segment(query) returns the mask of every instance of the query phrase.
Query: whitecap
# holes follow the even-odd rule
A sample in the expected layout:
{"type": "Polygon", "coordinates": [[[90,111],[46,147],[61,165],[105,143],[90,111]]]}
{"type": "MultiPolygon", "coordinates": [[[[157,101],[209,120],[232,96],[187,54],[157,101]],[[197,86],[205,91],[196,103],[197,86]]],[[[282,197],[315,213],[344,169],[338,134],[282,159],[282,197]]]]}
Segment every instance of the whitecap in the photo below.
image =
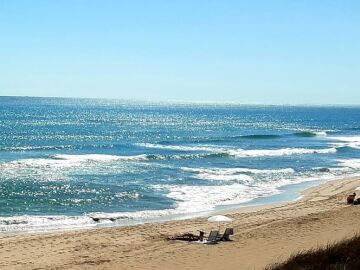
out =
{"type": "Polygon", "coordinates": [[[285,174],[291,174],[295,172],[292,168],[278,169],[266,169],[260,170],[262,169],[238,168],[194,168],[182,167],[181,170],[194,173],[193,177],[198,179],[216,181],[234,181],[242,183],[246,183],[248,184],[253,182],[255,180],[249,175],[255,175],[260,174],[266,176],[270,174],[276,174],[274,175],[285,174]]]}
{"type": "Polygon", "coordinates": [[[227,148],[221,147],[221,148],[211,145],[202,145],[194,146],[174,145],[164,145],[160,144],[144,143],[138,143],[137,146],[145,147],[146,148],[165,149],[165,150],[182,151],[199,151],[214,152],[218,152],[222,151],[227,148]]]}
{"type": "Polygon", "coordinates": [[[346,168],[355,169],[355,170],[360,169],[360,159],[338,159],[340,160],[336,160],[338,161],[338,165],[346,168]]]}
{"type": "Polygon", "coordinates": [[[73,155],[60,154],[50,157],[53,159],[57,160],[61,160],[75,162],[85,162],[89,161],[102,162],[114,161],[121,160],[147,160],[147,156],[146,155],[126,156],[108,155],[104,154],[91,154],[73,155]]]}
{"type": "Polygon", "coordinates": [[[83,228],[96,225],[88,217],[84,216],[67,216],[63,215],[45,216],[39,216],[21,215],[23,216],[4,217],[0,217],[0,232],[14,232],[29,231],[33,232],[40,231],[47,231],[49,230],[83,228]]]}
{"type": "Polygon", "coordinates": [[[333,146],[338,147],[348,147],[356,149],[360,149],[360,136],[339,136],[337,137],[329,137],[331,138],[329,139],[341,141],[340,142],[336,142],[330,144],[333,146]]]}
{"type": "Polygon", "coordinates": [[[144,147],[162,149],[181,151],[201,151],[210,152],[216,154],[226,154],[235,157],[251,157],[274,156],[296,155],[307,154],[328,154],[337,152],[336,148],[315,149],[301,148],[292,148],[270,149],[237,149],[224,146],[203,145],[195,146],[169,145],[152,144],[148,143],[138,144],[137,145],[144,147]]]}
{"type": "Polygon", "coordinates": [[[184,171],[199,173],[209,173],[221,175],[225,175],[232,174],[241,173],[262,174],[269,174],[276,173],[274,174],[281,173],[294,173],[294,169],[290,168],[276,169],[261,169],[241,168],[196,168],[182,167],[180,168],[184,171]]]}
{"type": "Polygon", "coordinates": [[[228,150],[228,154],[233,156],[236,157],[255,157],[276,156],[299,155],[306,154],[328,154],[335,153],[337,152],[336,148],[315,149],[301,148],[283,148],[281,149],[268,149],[250,150],[238,149],[232,150],[228,150]]]}
{"type": "Polygon", "coordinates": [[[198,212],[211,210],[219,205],[238,204],[246,202],[258,196],[269,195],[279,192],[274,188],[264,189],[262,187],[256,186],[249,187],[245,185],[237,183],[231,185],[217,186],[165,186],[161,187],[169,190],[167,197],[177,201],[176,211],[181,213],[198,212]]]}
{"type": "Polygon", "coordinates": [[[36,181],[47,181],[70,180],[69,172],[73,170],[81,170],[84,172],[89,171],[101,173],[101,170],[105,171],[114,170],[119,170],[119,165],[123,170],[128,164],[124,162],[141,162],[156,158],[155,157],[146,155],[121,156],[97,154],[77,155],[63,155],[56,155],[45,158],[39,158],[21,159],[13,161],[0,163],[1,177],[9,180],[29,178],[36,179],[36,181]]]}
{"type": "Polygon", "coordinates": [[[8,166],[15,167],[13,166],[22,167],[20,166],[27,167],[72,167],[78,165],[82,163],[91,162],[100,162],[123,161],[141,161],[149,159],[147,155],[123,156],[110,155],[100,154],[95,154],[73,155],[60,154],[58,155],[54,155],[47,158],[40,158],[22,159],[0,164],[0,166],[4,167],[8,166]]]}

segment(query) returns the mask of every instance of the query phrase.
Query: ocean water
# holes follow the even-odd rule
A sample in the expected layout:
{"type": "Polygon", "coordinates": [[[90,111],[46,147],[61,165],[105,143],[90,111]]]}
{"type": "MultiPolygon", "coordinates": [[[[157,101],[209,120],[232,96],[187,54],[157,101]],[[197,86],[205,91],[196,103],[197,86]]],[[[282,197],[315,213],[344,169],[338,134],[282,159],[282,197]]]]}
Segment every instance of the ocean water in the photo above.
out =
{"type": "Polygon", "coordinates": [[[360,175],[360,107],[311,107],[193,104],[141,103],[104,100],[12,97],[0,97],[0,232],[38,231],[120,225],[155,220],[196,215],[223,207],[248,203],[272,196],[287,196],[286,186],[313,181],[327,181],[335,178],[360,175]]]}

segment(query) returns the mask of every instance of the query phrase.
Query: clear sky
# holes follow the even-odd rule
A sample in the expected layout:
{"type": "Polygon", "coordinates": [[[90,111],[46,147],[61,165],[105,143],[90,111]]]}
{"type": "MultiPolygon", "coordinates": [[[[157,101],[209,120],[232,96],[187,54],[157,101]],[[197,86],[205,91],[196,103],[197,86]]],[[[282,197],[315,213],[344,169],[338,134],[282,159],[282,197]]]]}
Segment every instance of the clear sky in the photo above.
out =
{"type": "Polygon", "coordinates": [[[351,104],[360,105],[360,1],[323,0],[243,1],[239,0],[229,1],[174,0],[170,1],[64,0],[55,1],[47,0],[0,0],[0,95],[83,97],[134,99],[158,101],[215,101],[226,102],[280,104],[351,104]]]}

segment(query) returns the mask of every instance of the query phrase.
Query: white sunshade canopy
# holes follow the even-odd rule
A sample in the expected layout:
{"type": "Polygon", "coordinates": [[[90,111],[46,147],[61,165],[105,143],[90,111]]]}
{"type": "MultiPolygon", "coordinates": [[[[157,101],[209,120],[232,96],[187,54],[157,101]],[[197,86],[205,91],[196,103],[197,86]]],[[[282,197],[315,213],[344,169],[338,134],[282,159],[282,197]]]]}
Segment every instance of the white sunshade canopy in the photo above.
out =
{"type": "Polygon", "coordinates": [[[221,215],[217,215],[215,216],[209,217],[208,220],[210,222],[218,222],[216,223],[225,222],[232,222],[232,219],[226,216],[221,215]]]}

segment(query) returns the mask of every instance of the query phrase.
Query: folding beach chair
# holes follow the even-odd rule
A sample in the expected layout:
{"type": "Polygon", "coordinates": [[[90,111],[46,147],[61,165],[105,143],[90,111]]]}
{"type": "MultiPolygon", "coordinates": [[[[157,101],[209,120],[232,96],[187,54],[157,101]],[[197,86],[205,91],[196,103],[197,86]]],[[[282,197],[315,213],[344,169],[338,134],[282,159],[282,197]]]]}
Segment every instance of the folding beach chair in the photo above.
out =
{"type": "Polygon", "coordinates": [[[213,230],[215,231],[211,231],[208,237],[204,243],[207,244],[216,244],[218,241],[219,231],[217,230],[213,230]]]}
{"type": "Polygon", "coordinates": [[[222,235],[218,236],[218,240],[221,241],[231,241],[230,236],[231,235],[235,234],[234,233],[234,232],[233,228],[226,228],[226,229],[222,235]]]}

